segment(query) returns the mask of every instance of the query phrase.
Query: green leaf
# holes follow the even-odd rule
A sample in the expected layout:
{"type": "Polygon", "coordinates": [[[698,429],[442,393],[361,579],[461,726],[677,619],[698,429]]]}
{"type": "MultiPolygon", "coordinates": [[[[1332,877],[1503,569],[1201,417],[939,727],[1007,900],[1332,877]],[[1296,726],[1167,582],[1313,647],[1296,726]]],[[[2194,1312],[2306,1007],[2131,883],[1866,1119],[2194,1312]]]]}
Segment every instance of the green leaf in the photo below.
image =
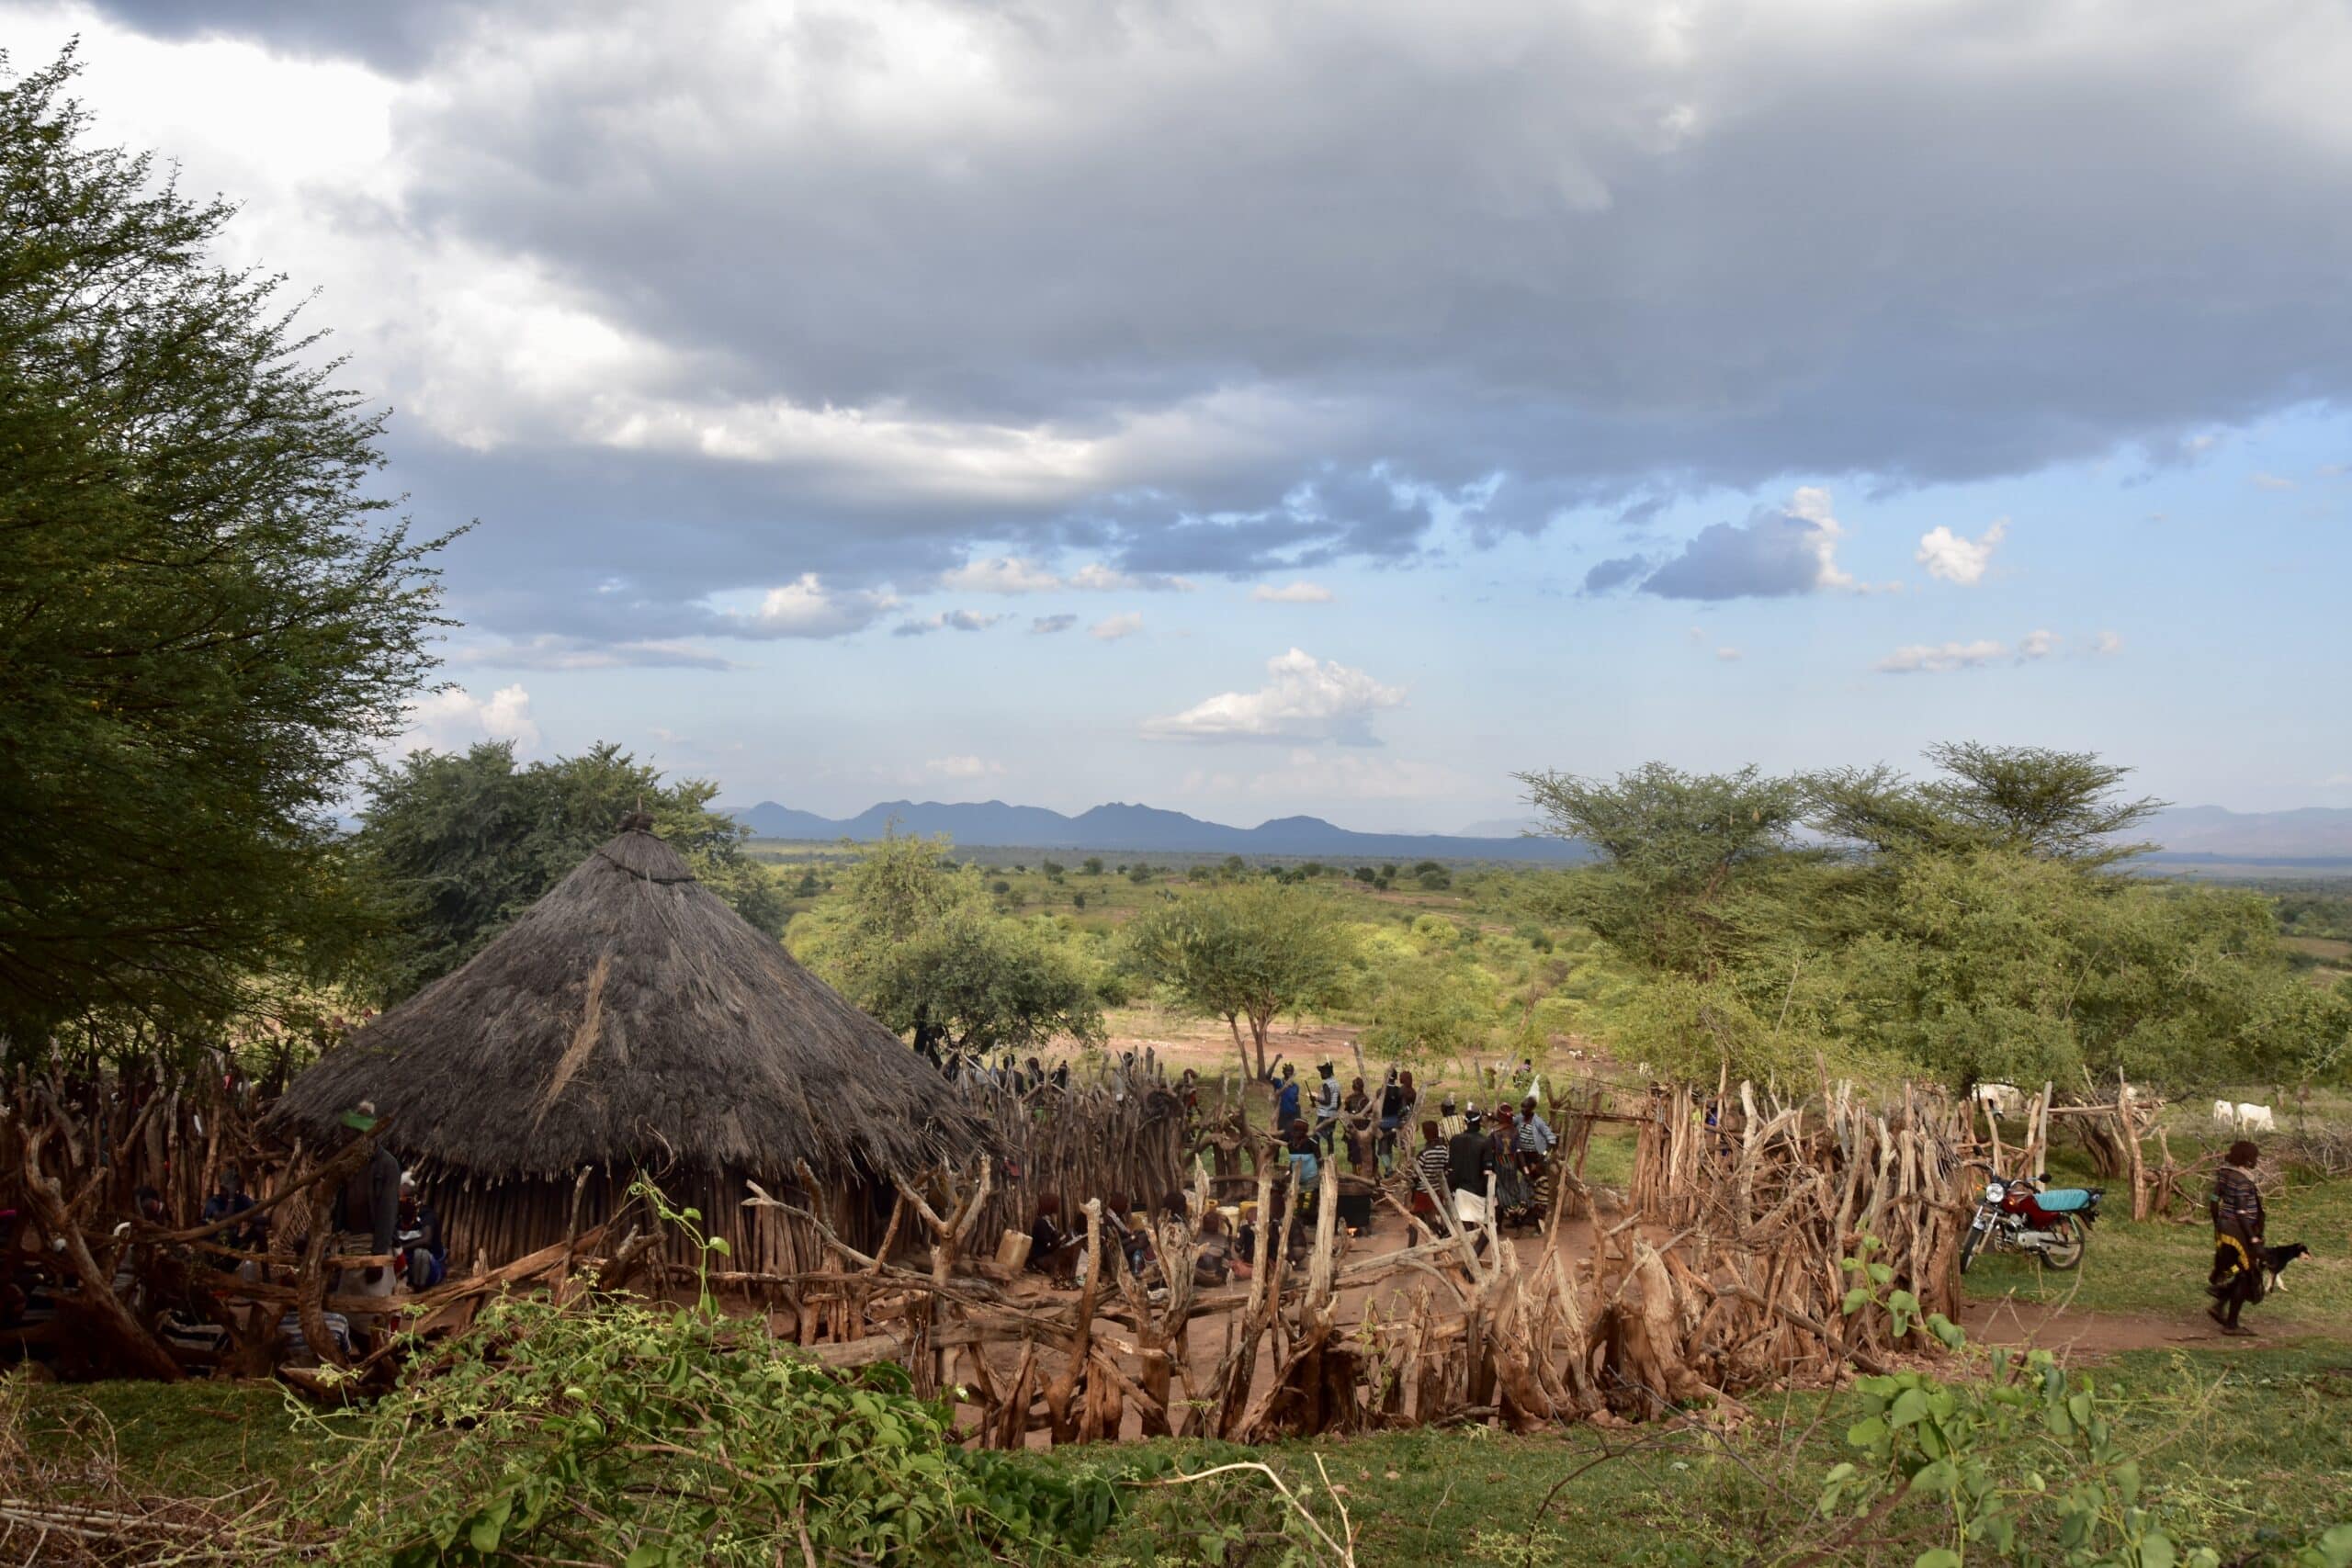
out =
{"type": "Polygon", "coordinates": [[[2139,1545],[2140,1568],[2173,1568],[2177,1561],[2177,1551],[2167,1537],[2159,1530],[2150,1530],[2142,1540],[2139,1545]]]}
{"type": "Polygon", "coordinates": [[[1871,1416],[1850,1427],[1846,1436],[1849,1446],[1867,1449],[1878,1445],[1887,1438],[1889,1429],[1886,1420],[1877,1416],[1871,1416]]]}
{"type": "Polygon", "coordinates": [[[668,1555],[663,1546],[655,1542],[645,1542],[633,1549],[623,1561],[623,1568],[659,1568],[668,1555]]]}
{"type": "Polygon", "coordinates": [[[1895,1399],[1890,1412],[1890,1424],[1898,1428],[1919,1421],[1928,1414],[1928,1397],[1917,1387],[1906,1390],[1895,1399]]]}
{"type": "Polygon", "coordinates": [[[1842,1313],[1849,1315],[1860,1310],[1870,1299],[1867,1289],[1858,1286],[1846,1291],[1842,1302],[1842,1313]]]}
{"type": "Polygon", "coordinates": [[[479,1512],[468,1527],[468,1539],[475,1550],[486,1554],[497,1551],[505,1524],[511,1514],[514,1501],[513,1495],[503,1495],[479,1512]]]}
{"type": "Polygon", "coordinates": [[[1950,1492],[1957,1483],[1959,1473],[1949,1460],[1937,1460],[1920,1469],[1912,1478],[1912,1485],[1916,1490],[1939,1495],[1950,1492]]]}
{"type": "Polygon", "coordinates": [[[1939,1547],[1922,1552],[1915,1561],[1915,1568],[1961,1568],[1963,1561],[1960,1554],[1951,1549],[1939,1547]]]}
{"type": "Polygon", "coordinates": [[[2136,1461],[2126,1461],[2116,1467],[2112,1473],[2112,1478],[2120,1495],[2127,1506],[2136,1503],[2141,1490],[2142,1477],[2136,1461]]]}

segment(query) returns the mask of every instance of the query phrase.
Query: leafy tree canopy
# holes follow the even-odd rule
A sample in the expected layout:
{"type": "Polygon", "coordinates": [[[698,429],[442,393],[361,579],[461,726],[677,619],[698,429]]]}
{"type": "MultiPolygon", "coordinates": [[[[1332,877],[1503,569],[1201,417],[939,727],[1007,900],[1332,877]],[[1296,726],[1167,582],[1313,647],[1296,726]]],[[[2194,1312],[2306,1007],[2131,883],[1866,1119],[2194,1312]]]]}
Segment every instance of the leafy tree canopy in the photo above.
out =
{"type": "Polygon", "coordinates": [[[1967,742],[1932,746],[1926,754],[1944,776],[1917,783],[1886,767],[1831,771],[1814,775],[1804,784],[1812,799],[1809,818],[1824,832],[1886,855],[1928,851],[2008,850],[2086,866],[2108,865],[2154,847],[2120,839],[2162,809],[2163,803],[2151,797],[2121,799],[2118,789],[2131,771],[2090,753],[1967,742]]]}
{"type": "Polygon", "coordinates": [[[1256,1055],[1255,1077],[1266,1072],[1268,1032],[1282,1011],[1331,1005],[1345,992],[1355,944],[1351,931],[1330,898],[1317,890],[1262,880],[1247,880],[1203,888],[1145,914],[1126,929],[1127,961],[1134,970],[1192,1012],[1225,1020],[1233,1031],[1245,1075],[1252,1073],[1249,1048],[1243,1045],[1239,1024],[1246,1020],[1256,1055]]]}
{"type": "Polygon", "coordinates": [[[793,924],[795,950],[854,1002],[931,1055],[946,1049],[996,1050],[1030,1047],[1064,1034],[1097,1042],[1104,1031],[1096,988],[1080,965],[1037,925],[996,915],[978,868],[949,862],[947,840],[894,835],[866,848],[836,882],[836,896],[793,924]]]}
{"type": "Polygon", "coordinates": [[[233,216],[226,204],[191,202],[145,156],[91,144],[89,118],[69,96],[73,54],[18,77],[0,56],[0,807],[13,829],[0,839],[0,1043],[18,1057],[43,1053],[62,1028],[141,1047],[200,1038],[253,1004],[260,976],[327,971],[348,955],[366,901],[339,864],[333,813],[429,675],[436,602],[429,540],[415,540],[373,486],[384,416],[349,389],[268,274],[220,269],[208,259],[233,216]]]}
{"type": "Polygon", "coordinates": [[[369,967],[367,987],[379,1000],[398,1000],[464,963],[615,833],[623,816],[640,807],[655,818],[655,831],[682,856],[701,881],[757,928],[775,936],[786,918],[785,899],[768,872],[741,852],[748,829],[708,808],[717,786],[694,778],[672,782],[614,743],[599,743],[582,755],[519,765],[510,742],[484,742],[463,753],[421,751],[374,773],[353,847],[358,864],[387,890],[396,908],[369,967]]]}

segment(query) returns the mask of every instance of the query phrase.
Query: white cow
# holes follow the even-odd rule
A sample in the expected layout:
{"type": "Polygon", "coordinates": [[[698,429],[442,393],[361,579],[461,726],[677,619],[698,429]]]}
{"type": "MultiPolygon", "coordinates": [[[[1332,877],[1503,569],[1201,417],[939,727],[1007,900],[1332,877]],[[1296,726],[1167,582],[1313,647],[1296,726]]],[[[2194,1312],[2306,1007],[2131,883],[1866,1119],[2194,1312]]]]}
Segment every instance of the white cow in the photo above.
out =
{"type": "Polygon", "coordinates": [[[1988,1114],[2013,1120],[2023,1112],[2025,1095],[2018,1086],[2003,1083],[1978,1083],[1973,1090],[1973,1097],[1985,1110],[1988,1114]]]}
{"type": "Polygon", "coordinates": [[[2273,1108],[2250,1102],[2232,1102],[2217,1099],[2214,1102],[2213,1112],[2215,1122],[2237,1131],[2253,1132],[2272,1132],[2276,1130],[2273,1108]]]}

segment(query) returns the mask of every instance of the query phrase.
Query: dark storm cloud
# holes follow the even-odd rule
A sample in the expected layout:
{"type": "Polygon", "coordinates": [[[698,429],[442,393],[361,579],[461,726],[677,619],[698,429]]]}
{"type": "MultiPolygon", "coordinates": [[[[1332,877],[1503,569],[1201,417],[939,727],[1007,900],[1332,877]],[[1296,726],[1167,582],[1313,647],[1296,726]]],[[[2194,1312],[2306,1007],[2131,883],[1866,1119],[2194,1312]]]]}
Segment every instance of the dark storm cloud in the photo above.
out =
{"type": "MultiPolygon", "coordinates": [[[[2352,14],[2320,0],[2281,0],[2258,27],[2196,4],[1832,7],[1299,5],[699,6],[690,27],[655,7],[322,7],[248,0],[204,8],[201,29],[356,56],[417,82],[396,112],[404,232],[530,260],[616,327],[695,366],[686,428],[720,423],[706,407],[875,410],[921,427],[899,459],[844,475],[816,457],[601,446],[588,414],[556,407],[531,440],[400,479],[499,525],[460,547],[501,574],[452,573],[452,589],[502,632],[659,639],[692,633],[704,595],[821,572],[831,583],[913,582],[983,548],[1086,551],[1134,570],[1248,575],[1348,558],[1409,561],[1426,551],[1440,497],[1472,545],[1590,509],[1596,528],[1646,529],[1667,497],[1853,474],[1880,488],[2009,475],[2122,449],[2169,461],[2210,429],[2352,394],[2352,135],[2340,85],[2352,73],[2352,14]],[[958,442],[1007,430],[1085,448],[1070,462],[1035,460],[1018,441],[969,459],[958,442]]],[[[1644,586],[1685,598],[1804,592],[1809,528],[1783,516],[1716,525],[1644,586]]],[[[198,30],[188,7],[115,0],[109,14],[175,37],[198,30]]],[[[682,382],[650,377],[637,395],[677,401],[682,382]]]]}

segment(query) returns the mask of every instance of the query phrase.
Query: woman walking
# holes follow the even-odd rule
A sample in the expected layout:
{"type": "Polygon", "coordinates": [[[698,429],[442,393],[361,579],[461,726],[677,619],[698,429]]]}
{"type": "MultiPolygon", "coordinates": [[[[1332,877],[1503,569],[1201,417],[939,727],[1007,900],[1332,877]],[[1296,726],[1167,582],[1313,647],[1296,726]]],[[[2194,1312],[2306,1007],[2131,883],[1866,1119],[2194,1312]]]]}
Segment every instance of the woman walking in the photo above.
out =
{"type": "Polygon", "coordinates": [[[2223,1164],[2217,1169],[2210,1208],[2215,1230],[2215,1255],[2209,1280],[2209,1292],[2214,1299],[2208,1312],[2227,1337],[2250,1337],[2254,1331],[2239,1325],[2243,1307],[2259,1303],[2263,1296],[2264,1208],[2261,1194],[2252,1173],[2259,1154],[2252,1141],[2241,1140],[2229,1146],[2223,1164]]]}

